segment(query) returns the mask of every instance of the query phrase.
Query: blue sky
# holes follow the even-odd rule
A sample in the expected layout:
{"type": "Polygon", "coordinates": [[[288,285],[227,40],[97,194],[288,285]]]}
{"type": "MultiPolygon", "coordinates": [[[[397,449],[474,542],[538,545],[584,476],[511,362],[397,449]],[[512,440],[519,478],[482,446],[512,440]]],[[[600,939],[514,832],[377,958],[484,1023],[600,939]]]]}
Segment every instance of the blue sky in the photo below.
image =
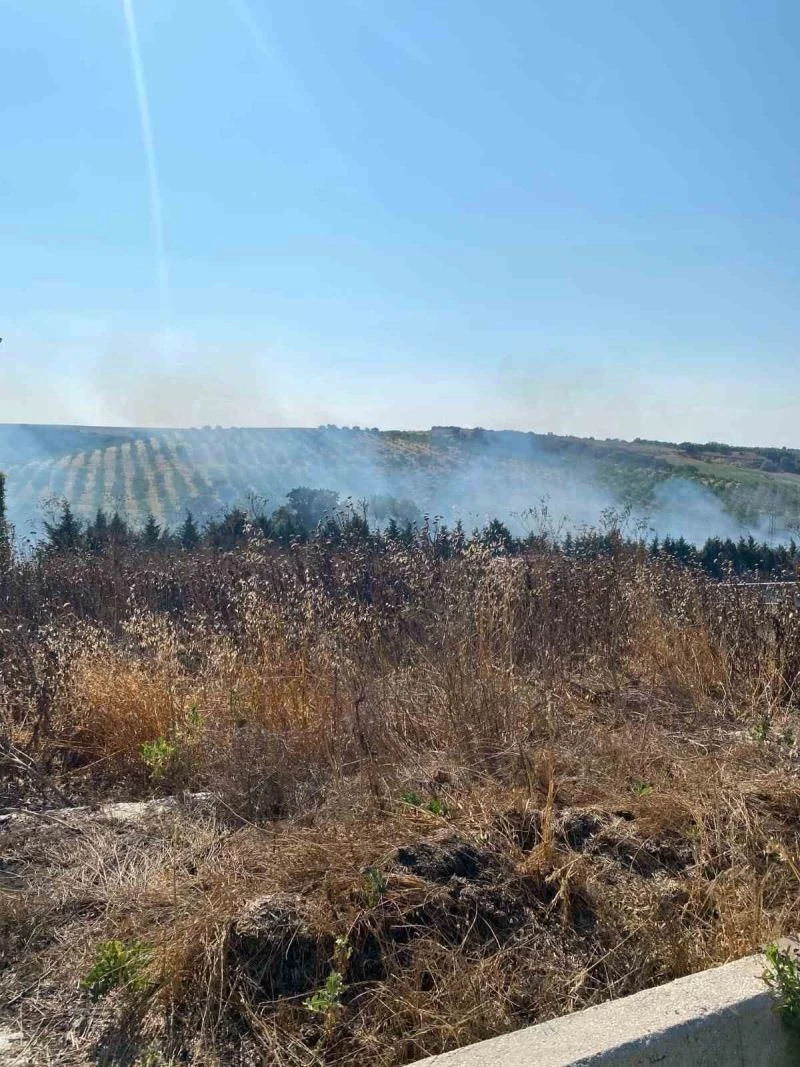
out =
{"type": "Polygon", "coordinates": [[[0,420],[168,424],[349,424],[412,427],[454,423],[609,436],[710,439],[800,446],[800,140],[797,129],[800,4],[778,0],[546,0],[131,0],[152,132],[157,188],[152,189],[124,0],[0,0],[0,420]],[[154,226],[154,201],[160,202],[164,247],[154,226]]]}

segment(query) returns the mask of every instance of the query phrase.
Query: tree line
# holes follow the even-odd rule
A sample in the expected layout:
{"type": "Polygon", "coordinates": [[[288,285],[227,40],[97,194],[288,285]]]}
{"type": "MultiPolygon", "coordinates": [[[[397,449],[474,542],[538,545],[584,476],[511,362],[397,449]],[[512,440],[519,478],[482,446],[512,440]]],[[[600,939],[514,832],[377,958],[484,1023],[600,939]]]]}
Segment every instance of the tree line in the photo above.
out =
{"type": "MultiPolygon", "coordinates": [[[[698,547],[682,537],[647,538],[624,533],[624,516],[604,515],[603,527],[557,533],[547,526],[546,512],[536,531],[517,537],[501,519],[493,519],[468,534],[459,520],[451,528],[441,520],[417,515],[413,503],[386,496],[360,503],[341,502],[336,491],[299,486],[287,493],[286,502],[270,512],[264,506],[234,507],[200,524],[189,510],[180,526],[171,530],[149,515],[143,526],[135,527],[117,512],[109,515],[101,508],[90,522],[80,519],[66,500],[44,524],[44,536],[34,550],[41,554],[86,553],[101,555],[128,549],[152,552],[230,551],[255,540],[283,547],[312,539],[331,546],[360,543],[379,550],[393,544],[423,544],[439,558],[451,558],[465,551],[470,544],[478,544],[498,556],[513,556],[547,549],[577,559],[617,553],[626,550],[673,560],[678,564],[699,568],[715,579],[737,578],[792,580],[800,576],[800,549],[794,540],[777,546],[745,535],[738,539],[711,537],[698,547]]],[[[13,553],[13,533],[6,517],[5,481],[0,472],[0,566],[10,563],[13,553]]]]}

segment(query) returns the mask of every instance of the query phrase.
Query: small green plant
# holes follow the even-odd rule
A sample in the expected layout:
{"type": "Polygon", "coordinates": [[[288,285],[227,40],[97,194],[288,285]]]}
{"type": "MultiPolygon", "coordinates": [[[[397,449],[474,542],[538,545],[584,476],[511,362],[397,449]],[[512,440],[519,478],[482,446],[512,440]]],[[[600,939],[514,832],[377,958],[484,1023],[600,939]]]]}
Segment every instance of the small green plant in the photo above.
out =
{"type": "Polygon", "coordinates": [[[435,797],[430,797],[425,803],[419,794],[412,790],[407,790],[402,793],[401,798],[404,804],[418,808],[422,808],[433,814],[440,816],[445,816],[448,811],[447,805],[441,798],[435,797]]]}
{"type": "Polygon", "coordinates": [[[388,887],[386,879],[381,871],[375,867],[371,866],[366,868],[365,874],[367,903],[369,907],[375,907],[379,904],[385,893],[388,887]]]}
{"type": "Polygon", "coordinates": [[[186,726],[191,729],[196,729],[203,725],[203,717],[200,712],[197,704],[192,704],[186,713],[184,721],[186,726]]]}
{"type": "Polygon", "coordinates": [[[148,769],[153,779],[160,779],[165,775],[178,756],[181,749],[194,741],[202,728],[204,721],[197,705],[193,703],[186,712],[182,722],[176,722],[167,736],[158,737],[155,741],[143,743],[140,747],[140,757],[148,769]]]}
{"type": "Polygon", "coordinates": [[[85,990],[92,1001],[99,1000],[113,989],[122,986],[135,990],[141,990],[146,985],[143,970],[150,957],[147,949],[141,942],[135,941],[127,944],[118,940],[109,940],[99,944],[96,949],[94,963],[81,983],[81,987],[85,990]]]}
{"type": "Polygon", "coordinates": [[[638,796],[644,797],[651,795],[653,791],[653,786],[645,781],[637,780],[631,785],[631,792],[638,796]]]}
{"type": "Polygon", "coordinates": [[[750,735],[754,741],[763,742],[768,740],[771,729],[771,718],[768,713],[762,713],[751,728],[750,735]]]}
{"type": "Polygon", "coordinates": [[[168,1067],[169,1062],[162,1051],[154,1044],[146,1047],[140,1054],[135,1062],[134,1067],[168,1067]]]}
{"type": "Polygon", "coordinates": [[[344,977],[340,971],[334,970],[328,976],[324,986],[310,997],[304,1000],[304,1006],[313,1013],[324,1016],[327,1020],[336,1014],[341,1007],[341,997],[348,987],[344,981],[344,977]]]}
{"type": "Polygon", "coordinates": [[[768,964],[763,975],[764,980],[776,997],[781,1015],[785,1022],[794,1029],[800,1029],[800,965],[796,959],[773,943],[766,946],[764,953],[768,964]]]}
{"type": "Polygon", "coordinates": [[[346,936],[339,936],[335,939],[334,960],[335,964],[340,970],[344,971],[352,955],[352,948],[346,936]]]}
{"type": "Polygon", "coordinates": [[[161,737],[152,742],[146,742],[141,745],[140,752],[141,759],[154,779],[158,779],[164,776],[175,755],[176,750],[175,745],[164,737],[161,737]]]}
{"type": "Polygon", "coordinates": [[[787,727],[779,734],[779,739],[780,743],[790,748],[795,747],[796,739],[794,732],[791,727],[787,727]]]}
{"type": "Polygon", "coordinates": [[[304,1006],[310,1011],[325,1018],[326,1026],[330,1025],[335,1019],[342,1006],[341,998],[348,987],[345,981],[345,973],[348,962],[352,955],[352,947],[346,937],[340,936],[336,938],[334,952],[334,968],[328,976],[324,986],[303,1002],[304,1006]]]}

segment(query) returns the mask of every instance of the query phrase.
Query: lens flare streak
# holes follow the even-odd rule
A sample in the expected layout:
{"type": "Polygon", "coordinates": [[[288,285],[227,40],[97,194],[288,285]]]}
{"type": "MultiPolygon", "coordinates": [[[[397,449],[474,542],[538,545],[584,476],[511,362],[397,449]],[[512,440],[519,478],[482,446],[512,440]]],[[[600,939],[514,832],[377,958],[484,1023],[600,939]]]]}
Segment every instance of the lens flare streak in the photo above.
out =
{"type": "Polygon", "coordinates": [[[161,313],[165,323],[169,317],[171,301],[163,215],[163,206],[149,101],[137,29],[133,0],[122,0],[122,4],[125,22],[141,132],[146,164],[151,212],[151,220],[157,265],[157,276],[161,313]]]}

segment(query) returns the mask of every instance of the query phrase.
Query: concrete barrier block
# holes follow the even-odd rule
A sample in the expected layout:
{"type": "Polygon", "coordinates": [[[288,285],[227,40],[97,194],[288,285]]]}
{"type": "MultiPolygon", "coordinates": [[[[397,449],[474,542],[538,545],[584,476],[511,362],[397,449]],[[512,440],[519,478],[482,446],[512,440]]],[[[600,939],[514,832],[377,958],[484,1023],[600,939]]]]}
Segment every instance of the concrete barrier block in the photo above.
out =
{"type": "Polygon", "coordinates": [[[612,1067],[722,1067],[784,1067],[800,1065],[800,1038],[784,1025],[763,979],[765,960],[759,954],[547,1022],[417,1062],[414,1067],[578,1067],[589,1065],[612,1067]]]}

